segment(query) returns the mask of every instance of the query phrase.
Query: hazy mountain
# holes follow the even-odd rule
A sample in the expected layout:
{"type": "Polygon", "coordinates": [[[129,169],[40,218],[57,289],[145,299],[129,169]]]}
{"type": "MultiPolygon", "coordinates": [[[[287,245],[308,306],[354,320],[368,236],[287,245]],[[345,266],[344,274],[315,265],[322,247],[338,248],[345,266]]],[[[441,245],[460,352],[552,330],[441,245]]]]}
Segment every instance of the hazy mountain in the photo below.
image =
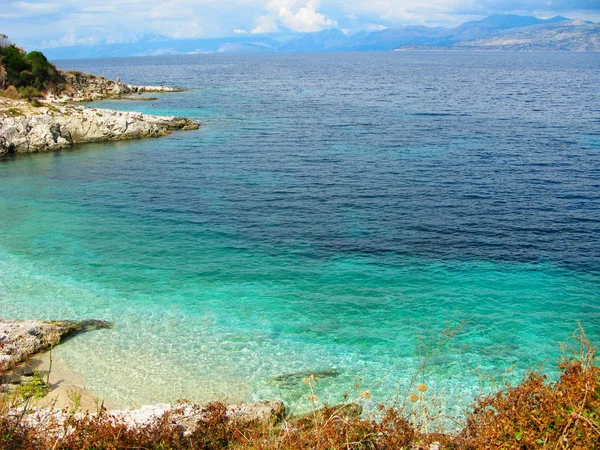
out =
{"type": "Polygon", "coordinates": [[[281,44],[277,41],[266,36],[252,35],[250,36],[236,36],[223,38],[174,40],[163,36],[154,36],[146,37],[134,43],[104,44],[93,46],[81,46],[50,48],[43,50],[48,58],[53,60],[64,59],[135,56],[144,56],[170,54],[232,53],[249,53],[277,51],[281,44]]]}
{"type": "Polygon", "coordinates": [[[537,51],[600,51],[600,24],[592,24],[581,21],[568,21],[541,28],[537,26],[505,31],[498,35],[455,44],[453,48],[477,50],[537,51]]]}
{"type": "Polygon", "coordinates": [[[341,30],[335,29],[331,29],[313,33],[308,33],[290,41],[282,45],[279,49],[281,51],[297,52],[326,51],[336,50],[342,48],[349,39],[341,30]]]}
{"type": "Polygon", "coordinates": [[[443,37],[447,29],[440,27],[433,28],[422,26],[408,26],[399,28],[390,29],[353,36],[341,49],[348,51],[383,50],[391,50],[397,47],[405,45],[439,45],[445,41],[443,37]]]}
{"type": "Polygon", "coordinates": [[[494,14],[481,20],[467,22],[457,27],[449,29],[446,35],[448,42],[457,42],[476,39],[495,34],[504,30],[526,27],[537,25],[548,25],[570,20],[561,16],[557,16],[549,19],[541,19],[531,16],[521,16],[509,14],[505,15],[499,14],[494,14]]]}
{"type": "Polygon", "coordinates": [[[415,26],[409,26],[384,30],[368,33],[361,33],[348,38],[338,30],[330,30],[319,33],[312,33],[281,47],[283,51],[384,51],[404,46],[449,46],[457,42],[474,39],[497,34],[504,30],[532,26],[547,26],[567,20],[569,20],[559,16],[545,20],[530,16],[505,15],[495,14],[481,20],[468,22],[454,28],[415,26]]]}
{"type": "Polygon", "coordinates": [[[573,27],[596,25],[588,22],[574,22],[559,16],[548,19],[526,16],[494,14],[481,20],[468,22],[453,28],[414,26],[408,26],[372,32],[362,32],[349,37],[338,29],[331,29],[320,32],[281,36],[283,42],[263,35],[241,35],[223,38],[176,40],[158,35],[147,36],[135,43],[64,47],[43,49],[50,59],[85,58],[173,54],[284,52],[361,51],[387,51],[399,48],[413,47],[476,48],[531,49],[542,44],[539,49],[595,49],[597,40],[596,27],[571,29],[573,27]],[[509,44],[512,35],[519,35],[521,44],[509,44]]]}

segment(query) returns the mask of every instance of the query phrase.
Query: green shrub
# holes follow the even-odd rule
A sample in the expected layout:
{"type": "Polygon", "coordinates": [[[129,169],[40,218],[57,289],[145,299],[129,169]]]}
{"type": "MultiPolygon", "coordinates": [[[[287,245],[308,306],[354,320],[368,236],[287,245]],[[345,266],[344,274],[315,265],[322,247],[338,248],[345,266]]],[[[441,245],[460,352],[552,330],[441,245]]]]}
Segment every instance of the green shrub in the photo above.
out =
{"type": "Polygon", "coordinates": [[[14,85],[17,87],[21,86],[20,83],[21,72],[26,71],[30,68],[25,58],[25,54],[13,45],[12,45],[2,48],[1,53],[3,61],[3,65],[6,71],[6,80],[8,84],[14,85]]]}
{"type": "Polygon", "coordinates": [[[32,379],[21,385],[19,389],[18,394],[25,399],[32,397],[32,398],[39,399],[43,398],[49,391],[49,387],[43,380],[41,373],[35,372],[33,375],[32,379]]]}
{"type": "Polygon", "coordinates": [[[7,84],[12,85],[18,88],[25,87],[32,87],[38,90],[51,90],[54,86],[64,83],[64,79],[56,67],[48,61],[46,57],[40,51],[34,51],[27,53],[13,45],[11,45],[0,49],[0,58],[5,70],[5,80],[7,84]]]}
{"type": "Polygon", "coordinates": [[[64,81],[54,65],[52,65],[42,53],[38,51],[29,52],[26,57],[31,66],[31,72],[33,76],[33,84],[38,89],[42,89],[50,85],[64,81]]]}
{"type": "Polygon", "coordinates": [[[42,93],[37,89],[36,88],[31,86],[26,86],[28,87],[23,87],[19,88],[19,93],[21,97],[26,99],[31,102],[34,99],[38,98],[43,97],[42,93]]]}

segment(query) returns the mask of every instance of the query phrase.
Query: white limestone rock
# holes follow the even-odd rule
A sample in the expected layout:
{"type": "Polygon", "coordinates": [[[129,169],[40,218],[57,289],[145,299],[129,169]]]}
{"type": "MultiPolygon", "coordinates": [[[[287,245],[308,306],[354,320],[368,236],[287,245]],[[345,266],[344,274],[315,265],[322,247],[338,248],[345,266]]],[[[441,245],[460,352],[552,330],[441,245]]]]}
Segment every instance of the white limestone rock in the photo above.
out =
{"type": "Polygon", "coordinates": [[[35,113],[3,118],[0,122],[0,156],[9,153],[24,153],[39,152],[62,149],[80,143],[98,142],[114,140],[122,140],[164,136],[177,129],[187,130],[199,128],[199,124],[186,118],[171,116],[166,117],[130,112],[125,112],[96,108],[86,108],[79,106],[53,104],[36,108],[35,113]]]}

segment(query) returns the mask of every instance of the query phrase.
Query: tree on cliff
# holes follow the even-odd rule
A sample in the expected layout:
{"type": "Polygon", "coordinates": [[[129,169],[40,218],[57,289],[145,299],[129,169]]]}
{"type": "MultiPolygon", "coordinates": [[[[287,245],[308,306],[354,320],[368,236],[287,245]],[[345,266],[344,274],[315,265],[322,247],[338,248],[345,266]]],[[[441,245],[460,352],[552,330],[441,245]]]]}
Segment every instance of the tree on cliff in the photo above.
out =
{"type": "Polygon", "coordinates": [[[5,72],[5,83],[15,86],[17,88],[33,88],[42,91],[51,90],[64,83],[64,79],[59,70],[52,64],[47,59],[40,51],[33,51],[28,53],[12,44],[0,48],[0,56],[5,72]]]}
{"type": "Polygon", "coordinates": [[[64,81],[56,67],[48,61],[46,57],[40,51],[32,51],[27,54],[26,57],[31,66],[31,70],[33,78],[34,86],[38,89],[43,89],[64,81]]]}
{"type": "Polygon", "coordinates": [[[0,89],[4,89],[5,87],[6,76],[6,72],[4,68],[3,63],[2,49],[7,46],[12,44],[7,35],[3,34],[0,33],[0,89]]]}
{"type": "Polygon", "coordinates": [[[12,45],[13,45],[13,42],[10,40],[6,34],[1,34],[0,32],[0,50],[5,47],[12,45]]]}

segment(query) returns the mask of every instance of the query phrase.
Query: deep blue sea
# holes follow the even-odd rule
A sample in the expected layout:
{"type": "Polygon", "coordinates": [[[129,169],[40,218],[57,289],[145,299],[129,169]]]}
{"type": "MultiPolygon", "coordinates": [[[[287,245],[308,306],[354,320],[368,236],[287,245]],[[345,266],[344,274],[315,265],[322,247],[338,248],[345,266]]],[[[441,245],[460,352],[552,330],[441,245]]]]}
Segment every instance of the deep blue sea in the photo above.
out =
{"type": "Polygon", "coordinates": [[[115,322],[115,328],[78,336],[55,349],[55,356],[82,374],[91,390],[114,406],[129,406],[187,398],[195,401],[282,399],[295,411],[307,410],[310,391],[302,379],[312,372],[320,375],[315,389],[320,401],[334,403],[368,389],[373,402],[390,402],[402,396],[423,355],[441,339],[445,328],[466,321],[459,333],[430,362],[423,378],[429,393],[441,394],[455,412],[511,366],[518,379],[525,369],[543,364],[551,372],[560,353],[559,345],[581,323],[596,343],[600,340],[600,61],[598,54],[397,52],[389,53],[237,55],[198,55],[57,62],[59,66],[135,83],[183,86],[186,92],[157,95],[154,101],[99,101],[94,106],[186,117],[202,121],[202,128],[156,139],[79,146],[65,151],[0,159],[0,315],[7,318],[106,319],[115,322]]]}

